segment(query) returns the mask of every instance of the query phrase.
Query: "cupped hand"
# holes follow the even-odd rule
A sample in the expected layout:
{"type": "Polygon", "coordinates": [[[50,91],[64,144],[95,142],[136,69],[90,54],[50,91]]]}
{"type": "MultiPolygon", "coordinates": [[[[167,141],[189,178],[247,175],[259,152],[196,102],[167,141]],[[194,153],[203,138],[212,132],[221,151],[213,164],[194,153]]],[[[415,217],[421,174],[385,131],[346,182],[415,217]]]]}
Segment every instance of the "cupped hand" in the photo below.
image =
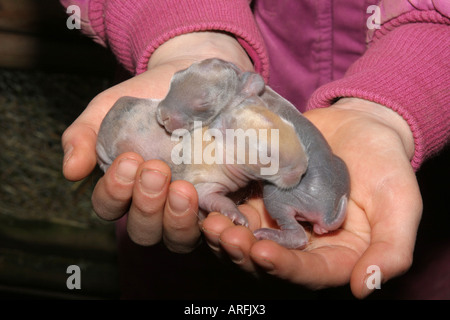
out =
{"type": "Polygon", "coordinates": [[[265,210],[261,199],[251,199],[245,204],[240,206],[240,210],[247,215],[249,222],[249,229],[234,225],[225,217],[217,213],[210,214],[202,225],[207,241],[211,248],[221,254],[227,255],[245,271],[257,273],[263,271],[294,283],[314,289],[344,285],[350,283],[353,294],[359,298],[364,298],[374,290],[373,283],[367,283],[373,280],[371,265],[379,270],[382,283],[405,272],[411,265],[416,235],[422,212],[422,201],[416,177],[410,163],[414,150],[413,137],[406,122],[395,112],[375,103],[354,98],[345,98],[330,107],[308,111],[304,115],[317,126],[327,139],[335,154],[341,157],[347,164],[351,179],[351,192],[345,222],[339,230],[321,236],[310,233],[309,245],[303,250],[289,250],[269,240],[256,241],[251,231],[264,227],[276,227],[265,210]]]}
{"type": "MultiPolygon", "coordinates": [[[[140,245],[151,245],[163,240],[169,249],[178,252],[189,252],[195,248],[200,237],[197,214],[198,210],[198,196],[193,185],[185,181],[175,181],[171,183],[171,173],[169,167],[161,161],[155,160],[144,161],[137,153],[127,153],[119,156],[96,185],[92,197],[93,210],[102,218],[108,220],[116,220],[128,212],[127,229],[131,239],[140,245]]],[[[224,33],[200,32],[178,36],[166,42],[155,51],[149,61],[147,71],[102,92],[92,100],[84,111],[63,134],[62,141],[64,152],[63,173],[66,178],[74,181],[82,179],[89,175],[96,165],[96,153],[95,148],[97,136],[102,120],[119,97],[126,96],[160,99],[166,95],[171,78],[175,72],[186,68],[194,62],[213,57],[220,58],[233,62],[243,70],[252,70],[252,64],[246,53],[234,38],[224,33]]]]}

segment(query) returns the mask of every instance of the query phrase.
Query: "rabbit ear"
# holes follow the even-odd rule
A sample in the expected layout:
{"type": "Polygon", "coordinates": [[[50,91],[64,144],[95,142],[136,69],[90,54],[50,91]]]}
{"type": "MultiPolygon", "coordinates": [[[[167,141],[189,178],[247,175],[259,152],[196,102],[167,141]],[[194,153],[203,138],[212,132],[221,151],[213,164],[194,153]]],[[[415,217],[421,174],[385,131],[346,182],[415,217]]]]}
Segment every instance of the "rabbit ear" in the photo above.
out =
{"type": "Polygon", "coordinates": [[[265,88],[265,84],[263,79],[259,74],[252,72],[244,72],[241,76],[241,92],[245,97],[249,97],[255,95],[260,95],[264,89],[265,88]]]}

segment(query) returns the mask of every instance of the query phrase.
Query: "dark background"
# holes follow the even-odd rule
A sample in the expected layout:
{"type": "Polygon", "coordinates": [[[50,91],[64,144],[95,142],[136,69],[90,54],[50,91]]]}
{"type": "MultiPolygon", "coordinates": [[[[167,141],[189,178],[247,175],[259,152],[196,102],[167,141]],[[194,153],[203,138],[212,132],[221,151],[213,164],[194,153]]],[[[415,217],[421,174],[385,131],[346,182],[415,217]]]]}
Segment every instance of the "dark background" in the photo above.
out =
{"type": "Polygon", "coordinates": [[[100,221],[92,211],[90,197],[98,172],[79,182],[68,182],[62,175],[62,159],[61,136],[66,127],[72,123],[93,97],[111,85],[115,64],[109,52],[82,35],[78,30],[69,30],[66,26],[67,14],[57,0],[0,0],[0,245],[0,298],[26,297],[87,298],[109,298],[118,296],[117,252],[113,224],[100,221]],[[79,265],[81,269],[82,290],[69,291],[66,286],[67,267],[73,264],[79,265]]]}

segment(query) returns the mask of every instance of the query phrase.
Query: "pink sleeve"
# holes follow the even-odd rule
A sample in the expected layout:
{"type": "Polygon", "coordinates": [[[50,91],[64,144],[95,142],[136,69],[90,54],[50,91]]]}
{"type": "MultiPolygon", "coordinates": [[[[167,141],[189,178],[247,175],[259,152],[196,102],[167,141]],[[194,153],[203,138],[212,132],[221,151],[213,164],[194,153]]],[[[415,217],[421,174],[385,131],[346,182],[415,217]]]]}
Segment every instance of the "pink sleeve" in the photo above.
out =
{"type": "Polygon", "coordinates": [[[146,70],[148,61],[152,53],[162,44],[175,36],[187,33],[212,30],[227,32],[234,35],[253,61],[256,71],[268,79],[268,58],[263,41],[253,17],[248,0],[231,0],[227,1],[205,0],[135,0],[131,1],[115,0],[59,0],[66,7],[72,4],[78,5],[81,9],[82,31],[99,43],[110,48],[120,62],[130,72],[138,74],[146,70]]]}
{"type": "Polygon", "coordinates": [[[320,88],[312,95],[307,108],[311,109],[329,106],[340,97],[356,97],[376,102],[386,106],[400,114],[409,124],[415,140],[415,153],[411,163],[414,169],[418,170],[424,160],[442,149],[450,138],[450,18],[443,13],[449,14],[448,1],[407,1],[394,1],[405,4],[398,17],[389,17],[384,13],[384,24],[372,36],[370,45],[365,54],[350,67],[344,78],[328,84],[320,88]],[[434,8],[432,3],[439,3],[442,7],[434,8]],[[416,6],[420,2],[422,7],[416,6]]]}

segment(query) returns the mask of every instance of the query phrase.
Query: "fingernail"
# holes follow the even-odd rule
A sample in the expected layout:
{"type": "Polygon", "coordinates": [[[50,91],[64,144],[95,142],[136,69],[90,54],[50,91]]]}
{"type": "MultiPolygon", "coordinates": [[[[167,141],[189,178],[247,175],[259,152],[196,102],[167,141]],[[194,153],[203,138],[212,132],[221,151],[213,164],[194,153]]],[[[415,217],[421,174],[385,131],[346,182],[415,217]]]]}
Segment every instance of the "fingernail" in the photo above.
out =
{"type": "Polygon", "coordinates": [[[202,226],[201,229],[203,233],[208,235],[210,236],[206,236],[206,242],[210,248],[214,251],[219,252],[220,250],[220,246],[218,241],[216,241],[216,239],[219,240],[219,238],[220,234],[209,230],[210,229],[207,229],[202,226]]]}
{"type": "Polygon", "coordinates": [[[143,169],[141,173],[140,180],[141,185],[144,192],[149,194],[156,195],[162,192],[163,188],[168,180],[168,176],[159,171],[155,170],[143,169]]]}
{"type": "Polygon", "coordinates": [[[220,239],[220,241],[222,244],[222,245],[226,247],[226,250],[231,259],[233,263],[237,264],[241,264],[244,259],[244,257],[243,253],[240,249],[240,248],[234,245],[229,244],[224,242],[220,239]]]}
{"type": "Polygon", "coordinates": [[[264,258],[260,258],[262,259],[258,259],[258,265],[264,269],[265,269],[266,272],[273,271],[275,269],[273,263],[268,260],[264,258]]]}
{"type": "Polygon", "coordinates": [[[65,166],[71,157],[74,149],[72,145],[70,144],[64,148],[64,149],[63,167],[65,166]]]}
{"type": "Polygon", "coordinates": [[[178,192],[171,189],[169,192],[168,201],[169,199],[169,204],[170,208],[174,214],[178,215],[182,215],[189,210],[190,206],[190,200],[184,195],[178,192]]]}
{"type": "Polygon", "coordinates": [[[128,183],[133,182],[135,178],[136,172],[138,167],[138,163],[136,160],[128,159],[122,159],[119,163],[116,172],[116,177],[123,182],[128,183]]]}
{"type": "Polygon", "coordinates": [[[243,262],[244,258],[242,251],[238,250],[233,250],[230,254],[231,260],[236,264],[241,264],[243,262]]]}

